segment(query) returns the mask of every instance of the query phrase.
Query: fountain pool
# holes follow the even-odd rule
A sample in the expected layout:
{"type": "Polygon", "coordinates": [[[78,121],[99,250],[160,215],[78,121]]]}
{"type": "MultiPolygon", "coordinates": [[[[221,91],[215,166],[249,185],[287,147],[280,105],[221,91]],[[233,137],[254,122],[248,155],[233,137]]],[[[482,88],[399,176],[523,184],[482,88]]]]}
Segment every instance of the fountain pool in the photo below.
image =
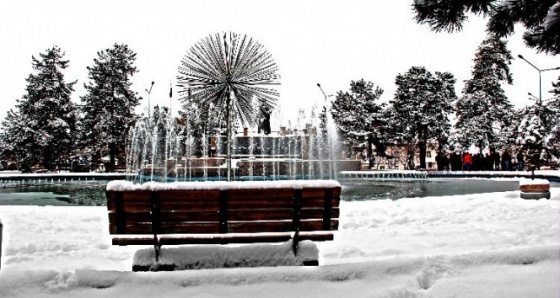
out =
{"type": "MultiPolygon", "coordinates": [[[[515,191],[519,189],[519,180],[511,179],[497,180],[483,179],[431,178],[427,180],[385,180],[341,181],[342,187],[341,199],[345,201],[390,199],[396,200],[408,197],[420,198],[431,196],[441,196],[510,191],[515,191]]],[[[39,183],[0,188],[0,205],[9,205],[70,206],[75,205],[98,206],[105,205],[105,187],[109,180],[92,180],[90,181],[78,181],[54,183],[39,183]]],[[[560,182],[551,182],[551,187],[560,187],[560,182]]]]}

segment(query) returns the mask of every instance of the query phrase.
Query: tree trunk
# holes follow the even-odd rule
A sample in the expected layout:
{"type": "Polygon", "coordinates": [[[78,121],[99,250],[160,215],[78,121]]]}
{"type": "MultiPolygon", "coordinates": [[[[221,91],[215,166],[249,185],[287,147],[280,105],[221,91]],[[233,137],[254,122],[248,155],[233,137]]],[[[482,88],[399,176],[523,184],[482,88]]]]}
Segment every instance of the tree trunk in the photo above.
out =
{"type": "Polygon", "coordinates": [[[424,125],[419,124],[419,133],[420,141],[418,145],[419,147],[420,168],[422,169],[426,169],[426,149],[427,137],[426,126],[424,125]]]}
{"type": "Polygon", "coordinates": [[[117,153],[116,144],[113,142],[112,141],[109,145],[109,149],[110,159],[109,164],[106,170],[106,172],[110,172],[111,173],[115,172],[115,157],[117,153]]]}
{"type": "Polygon", "coordinates": [[[423,141],[422,140],[419,144],[420,164],[420,168],[422,169],[426,169],[426,151],[427,153],[426,147],[426,143],[423,141]]]}
{"type": "Polygon", "coordinates": [[[370,135],[367,140],[368,143],[367,148],[367,152],[369,163],[369,169],[372,169],[374,165],[373,153],[372,146],[373,143],[371,135],[370,135]]]}
{"type": "Polygon", "coordinates": [[[407,165],[409,170],[414,170],[415,165],[414,160],[414,150],[408,150],[407,155],[407,165]]]}

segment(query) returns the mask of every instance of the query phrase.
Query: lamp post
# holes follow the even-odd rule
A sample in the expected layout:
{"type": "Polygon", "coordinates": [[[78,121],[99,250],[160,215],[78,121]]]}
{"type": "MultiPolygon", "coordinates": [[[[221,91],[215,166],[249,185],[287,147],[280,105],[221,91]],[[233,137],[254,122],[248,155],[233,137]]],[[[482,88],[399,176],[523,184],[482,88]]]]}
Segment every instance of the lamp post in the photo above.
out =
{"type": "Polygon", "coordinates": [[[148,94],[148,116],[149,120],[151,118],[150,109],[150,98],[152,89],[155,82],[153,81],[152,80],[151,85],[149,89],[145,89],[145,90],[148,94]]]}
{"type": "Polygon", "coordinates": [[[560,67],[556,67],[544,69],[541,69],[537,67],[532,63],[526,59],[520,54],[519,53],[518,57],[526,62],[538,71],[539,75],[539,98],[538,96],[539,101],[542,101],[542,72],[550,71],[555,70],[560,70],[560,67]]]}

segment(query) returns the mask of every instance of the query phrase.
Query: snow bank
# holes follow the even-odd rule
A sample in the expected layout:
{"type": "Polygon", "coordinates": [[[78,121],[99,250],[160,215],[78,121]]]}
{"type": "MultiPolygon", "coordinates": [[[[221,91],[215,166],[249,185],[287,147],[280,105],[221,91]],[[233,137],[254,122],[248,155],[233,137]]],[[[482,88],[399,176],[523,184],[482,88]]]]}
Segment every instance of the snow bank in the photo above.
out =
{"type": "Polygon", "coordinates": [[[220,297],[421,297],[557,297],[560,292],[558,285],[560,246],[551,246],[532,249],[513,249],[496,252],[480,252],[449,256],[441,255],[428,258],[409,258],[374,261],[315,267],[286,267],[200,270],[146,273],[82,269],[70,272],[42,269],[31,271],[12,271],[8,274],[0,272],[0,297],[185,297],[189,296],[220,297]]]}
{"type": "MultiPolygon", "coordinates": [[[[319,251],[319,267],[280,266],[272,267],[208,269],[165,272],[131,272],[133,257],[138,250],[153,251],[151,246],[113,246],[110,239],[106,207],[66,207],[0,206],[0,218],[4,225],[2,268],[0,272],[0,297],[82,297],[352,297],[560,297],[560,188],[551,188],[551,200],[524,200],[519,197],[519,191],[424,198],[407,198],[395,201],[387,200],[340,202],[340,225],[333,241],[314,243],[319,251]]],[[[213,246],[168,246],[171,250],[184,249],[201,249],[200,254],[213,246]]],[[[146,264],[149,257],[144,255],[146,264]]],[[[264,246],[260,253],[265,254],[264,246]]]]}
{"type": "Polygon", "coordinates": [[[159,268],[165,268],[169,270],[201,269],[210,268],[255,267],[290,266],[298,266],[302,265],[307,261],[317,261],[319,256],[319,252],[315,244],[310,241],[303,241],[298,244],[297,254],[295,257],[292,248],[292,240],[282,244],[254,244],[237,247],[214,245],[210,245],[187,247],[163,247],[160,251],[159,261],[155,263],[155,253],[154,249],[144,249],[140,250],[134,255],[133,266],[141,267],[146,269],[155,270],[159,268]]]}
{"type": "Polygon", "coordinates": [[[265,189],[288,188],[298,189],[307,188],[327,188],[340,187],[340,183],[334,180],[322,180],[270,181],[250,181],[242,182],[238,181],[232,182],[217,181],[199,182],[173,182],[169,183],[155,182],[148,182],[141,184],[135,184],[131,181],[119,180],[109,181],[107,185],[107,191],[150,191],[173,190],[204,190],[217,189],[221,190],[236,189],[265,189]]]}

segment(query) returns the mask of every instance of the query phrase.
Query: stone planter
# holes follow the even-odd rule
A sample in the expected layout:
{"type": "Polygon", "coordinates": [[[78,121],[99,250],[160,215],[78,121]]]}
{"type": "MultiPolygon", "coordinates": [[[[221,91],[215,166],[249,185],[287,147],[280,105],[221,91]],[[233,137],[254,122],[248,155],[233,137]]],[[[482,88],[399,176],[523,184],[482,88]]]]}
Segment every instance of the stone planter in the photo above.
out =
{"type": "Polygon", "coordinates": [[[544,198],[546,199],[550,199],[550,186],[549,181],[542,179],[528,180],[530,179],[521,179],[520,182],[520,197],[524,199],[540,199],[544,198]]]}

